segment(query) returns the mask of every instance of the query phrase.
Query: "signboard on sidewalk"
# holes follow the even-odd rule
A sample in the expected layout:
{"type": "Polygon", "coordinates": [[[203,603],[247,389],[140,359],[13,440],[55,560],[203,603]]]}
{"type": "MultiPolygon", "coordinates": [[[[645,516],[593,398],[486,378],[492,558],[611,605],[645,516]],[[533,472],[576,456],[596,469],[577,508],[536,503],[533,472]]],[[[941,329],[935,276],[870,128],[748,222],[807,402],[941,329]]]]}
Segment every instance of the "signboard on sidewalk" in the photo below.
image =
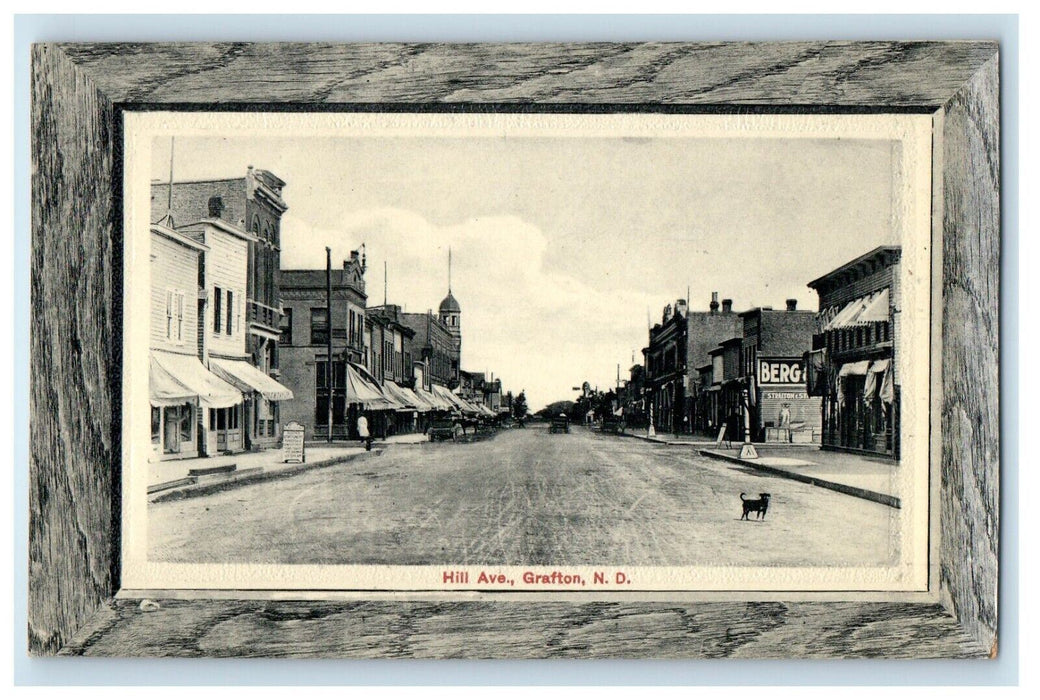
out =
{"type": "Polygon", "coordinates": [[[303,463],[306,461],[305,452],[305,443],[304,439],[305,431],[305,427],[298,422],[292,421],[283,427],[282,445],[283,453],[283,462],[288,463],[303,463]]]}

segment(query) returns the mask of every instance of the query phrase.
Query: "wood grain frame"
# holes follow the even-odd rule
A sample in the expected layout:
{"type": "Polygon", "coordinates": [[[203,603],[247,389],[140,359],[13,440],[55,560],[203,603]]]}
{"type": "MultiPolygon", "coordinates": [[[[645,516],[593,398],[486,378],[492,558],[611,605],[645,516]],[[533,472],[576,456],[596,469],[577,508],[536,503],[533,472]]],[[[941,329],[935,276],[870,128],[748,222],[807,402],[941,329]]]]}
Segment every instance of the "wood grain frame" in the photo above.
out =
{"type": "Polygon", "coordinates": [[[998,46],[992,42],[811,42],[803,43],[511,44],[36,44],[31,52],[32,210],[30,449],[29,648],[33,655],[171,656],[500,657],[994,657],[997,649],[998,594],[1000,185],[998,46]],[[189,105],[207,109],[226,107],[447,110],[466,104],[505,109],[867,112],[908,111],[933,114],[936,144],[933,228],[941,238],[941,361],[933,385],[942,387],[937,424],[939,537],[937,574],[926,602],[759,602],[633,603],[201,600],[162,600],[160,610],[143,613],[136,601],[118,599],[121,397],[121,111],[189,105]]]}

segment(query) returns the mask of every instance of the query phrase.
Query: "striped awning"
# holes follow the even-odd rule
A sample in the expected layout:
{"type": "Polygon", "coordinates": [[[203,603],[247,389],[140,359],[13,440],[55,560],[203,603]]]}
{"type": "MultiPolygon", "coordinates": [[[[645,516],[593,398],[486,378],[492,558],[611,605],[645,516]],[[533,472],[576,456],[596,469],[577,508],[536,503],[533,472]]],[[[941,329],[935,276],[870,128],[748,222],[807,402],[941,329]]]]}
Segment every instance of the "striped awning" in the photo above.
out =
{"type": "Polygon", "coordinates": [[[888,287],[882,290],[859,298],[847,304],[822,326],[822,331],[831,331],[865,325],[890,320],[890,298],[888,287]]]}

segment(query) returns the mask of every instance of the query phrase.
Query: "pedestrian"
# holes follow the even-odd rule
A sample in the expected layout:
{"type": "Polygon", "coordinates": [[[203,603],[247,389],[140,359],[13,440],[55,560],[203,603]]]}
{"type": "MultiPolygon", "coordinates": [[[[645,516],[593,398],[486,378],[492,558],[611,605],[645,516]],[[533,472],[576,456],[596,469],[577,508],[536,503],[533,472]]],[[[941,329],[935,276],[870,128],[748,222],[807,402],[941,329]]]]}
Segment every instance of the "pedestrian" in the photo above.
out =
{"type": "Polygon", "coordinates": [[[782,435],[784,440],[788,442],[792,441],[790,428],[791,426],[791,418],[790,403],[783,403],[778,418],[779,428],[783,431],[782,435]]]}
{"type": "Polygon", "coordinates": [[[357,429],[359,437],[365,444],[366,451],[371,451],[372,439],[369,429],[367,418],[363,412],[359,416],[357,423],[357,429]]]}

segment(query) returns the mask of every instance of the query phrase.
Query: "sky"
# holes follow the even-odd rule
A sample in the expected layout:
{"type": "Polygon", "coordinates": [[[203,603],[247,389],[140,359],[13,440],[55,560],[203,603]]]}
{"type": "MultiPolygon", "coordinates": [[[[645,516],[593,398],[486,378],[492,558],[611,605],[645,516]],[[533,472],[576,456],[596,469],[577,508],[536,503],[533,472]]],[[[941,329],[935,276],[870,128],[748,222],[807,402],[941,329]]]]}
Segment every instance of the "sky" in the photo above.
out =
{"type": "MultiPolygon", "coordinates": [[[[271,171],[285,181],[281,268],[325,268],[325,246],[331,246],[335,265],[364,242],[368,258],[367,289],[370,306],[383,303],[385,262],[387,301],[414,312],[436,309],[448,290],[448,247],[452,249],[451,290],[462,308],[462,369],[492,372],[514,393],[525,390],[532,411],[554,400],[573,398],[583,380],[605,390],[641,358],[649,323],[660,322],[663,307],[689,295],[691,310],[706,310],[712,292],[733,300],[736,311],[763,305],[782,309],[787,298],[798,299],[799,308],[815,310],[819,300],[806,283],[879,245],[898,243],[893,187],[898,183],[899,143],[882,140],[818,139],[469,137],[179,137],[176,143],[175,180],[241,176],[249,165],[271,171]]],[[[151,177],[169,178],[169,140],[155,139],[151,177]]]]}

